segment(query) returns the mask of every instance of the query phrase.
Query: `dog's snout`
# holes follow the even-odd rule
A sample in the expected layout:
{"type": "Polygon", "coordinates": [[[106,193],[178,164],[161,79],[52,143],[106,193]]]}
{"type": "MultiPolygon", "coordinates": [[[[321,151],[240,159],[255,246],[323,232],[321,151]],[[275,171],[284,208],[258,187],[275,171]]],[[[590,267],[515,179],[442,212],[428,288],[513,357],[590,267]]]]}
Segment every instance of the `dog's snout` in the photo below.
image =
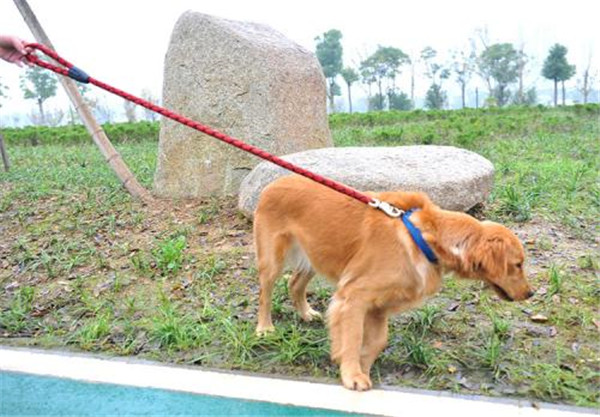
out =
{"type": "Polygon", "coordinates": [[[526,297],[528,299],[534,296],[535,294],[535,290],[529,290],[526,297]]]}

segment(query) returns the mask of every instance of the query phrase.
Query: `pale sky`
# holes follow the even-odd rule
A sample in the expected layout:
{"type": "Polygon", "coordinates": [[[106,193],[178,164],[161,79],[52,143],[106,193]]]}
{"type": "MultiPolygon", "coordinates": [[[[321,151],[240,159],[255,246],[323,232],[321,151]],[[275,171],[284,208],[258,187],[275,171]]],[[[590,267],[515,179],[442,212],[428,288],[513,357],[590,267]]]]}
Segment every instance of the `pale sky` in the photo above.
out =
{"type": "MultiPolygon", "coordinates": [[[[521,0],[485,1],[451,0],[385,1],[381,0],[353,1],[215,0],[211,1],[173,0],[164,1],[120,0],[29,0],[30,5],[60,54],[96,78],[137,95],[147,88],[159,96],[162,90],[163,63],[171,32],[178,17],[187,9],[235,20],[253,21],[269,25],[312,52],[315,47],[315,37],[332,28],[342,30],[345,65],[357,67],[361,59],[374,52],[378,45],[398,47],[410,55],[417,55],[422,48],[430,46],[437,50],[441,58],[449,58],[450,50],[467,49],[476,29],[487,27],[491,42],[512,42],[516,46],[525,45],[525,52],[534,57],[529,80],[536,82],[538,90],[553,86],[539,75],[539,69],[550,47],[557,42],[568,47],[568,61],[581,69],[586,66],[590,52],[595,70],[600,67],[600,36],[597,14],[592,8],[595,2],[590,0],[572,0],[568,2],[554,0],[538,1],[521,0]]],[[[34,102],[23,100],[18,81],[21,68],[0,61],[0,80],[9,86],[9,99],[4,100],[0,115],[6,119],[13,112],[30,112],[34,102]]],[[[16,35],[28,40],[34,40],[12,0],[0,0],[0,33],[16,35]]],[[[49,107],[66,107],[62,98],[48,100],[49,107]]],[[[418,79],[417,95],[425,91],[429,83],[418,79]]],[[[456,95],[454,80],[447,80],[445,87],[456,95]]],[[[401,78],[400,89],[409,93],[409,83],[401,78]]]]}

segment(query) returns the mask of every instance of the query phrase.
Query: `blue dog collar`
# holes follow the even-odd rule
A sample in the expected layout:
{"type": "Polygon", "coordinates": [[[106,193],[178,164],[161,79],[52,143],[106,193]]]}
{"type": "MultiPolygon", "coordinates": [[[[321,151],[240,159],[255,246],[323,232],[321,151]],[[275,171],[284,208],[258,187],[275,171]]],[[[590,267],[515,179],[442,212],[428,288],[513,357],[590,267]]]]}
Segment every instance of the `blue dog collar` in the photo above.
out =
{"type": "Polygon", "coordinates": [[[422,252],[431,263],[437,263],[438,259],[431,248],[424,239],[422,234],[420,230],[410,221],[410,217],[416,209],[412,209],[405,212],[401,217],[403,222],[410,234],[412,238],[422,252]]]}

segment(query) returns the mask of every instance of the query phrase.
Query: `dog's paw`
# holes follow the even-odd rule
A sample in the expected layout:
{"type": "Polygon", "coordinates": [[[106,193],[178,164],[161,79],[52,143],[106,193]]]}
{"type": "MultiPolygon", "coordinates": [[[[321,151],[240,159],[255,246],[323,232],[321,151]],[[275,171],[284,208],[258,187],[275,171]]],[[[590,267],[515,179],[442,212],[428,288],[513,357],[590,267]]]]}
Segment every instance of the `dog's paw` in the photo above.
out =
{"type": "Polygon", "coordinates": [[[362,391],[366,391],[372,388],[372,384],[371,380],[369,376],[363,373],[356,373],[349,376],[342,376],[342,380],[344,387],[345,387],[351,390],[362,391]]]}
{"type": "Polygon", "coordinates": [[[270,325],[264,326],[258,325],[255,332],[257,336],[262,337],[263,337],[275,331],[275,329],[273,325],[272,324],[270,325]]]}
{"type": "Polygon", "coordinates": [[[311,308],[309,308],[306,312],[302,313],[301,316],[303,320],[309,322],[316,319],[321,320],[323,315],[319,312],[311,308]]]}

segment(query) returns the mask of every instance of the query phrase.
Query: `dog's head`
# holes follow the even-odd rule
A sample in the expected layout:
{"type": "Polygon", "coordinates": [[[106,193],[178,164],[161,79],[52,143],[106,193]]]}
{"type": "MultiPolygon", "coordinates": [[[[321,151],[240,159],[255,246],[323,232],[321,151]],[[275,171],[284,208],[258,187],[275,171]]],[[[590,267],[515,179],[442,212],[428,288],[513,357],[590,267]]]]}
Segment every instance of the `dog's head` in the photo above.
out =
{"type": "Polygon", "coordinates": [[[502,298],[509,301],[525,300],[533,295],[533,291],[527,280],[525,270],[525,251],[518,237],[507,228],[499,224],[491,222],[482,222],[483,232],[480,239],[472,248],[467,258],[472,272],[472,277],[480,279],[487,283],[502,298]]]}

